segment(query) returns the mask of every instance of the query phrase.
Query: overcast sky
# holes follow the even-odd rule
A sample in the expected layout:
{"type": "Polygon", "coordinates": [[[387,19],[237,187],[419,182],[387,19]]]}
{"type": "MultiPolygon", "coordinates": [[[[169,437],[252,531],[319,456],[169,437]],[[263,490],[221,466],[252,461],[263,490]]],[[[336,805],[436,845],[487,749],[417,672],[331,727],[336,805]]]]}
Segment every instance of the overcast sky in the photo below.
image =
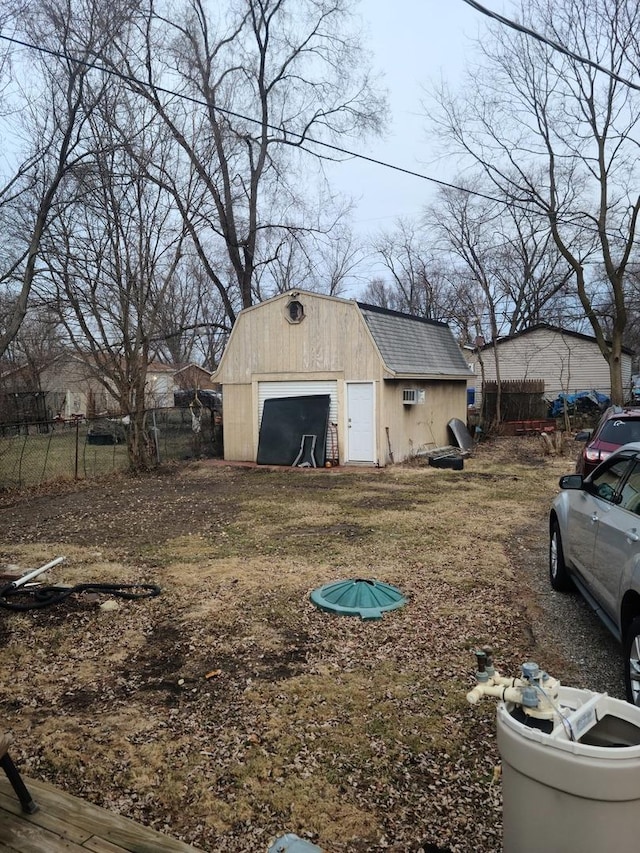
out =
{"type": "MultiPolygon", "coordinates": [[[[444,175],[426,138],[422,104],[425,99],[424,85],[442,78],[453,84],[459,81],[469,43],[484,27],[486,19],[461,0],[362,0],[359,11],[370,27],[369,45],[374,53],[374,65],[383,75],[384,83],[388,89],[391,113],[389,133],[384,140],[375,140],[356,149],[361,153],[418,172],[446,179],[453,175],[444,175]]],[[[335,188],[359,200],[351,222],[356,233],[361,234],[392,226],[398,217],[416,215],[433,196],[434,184],[356,159],[331,167],[330,175],[335,188]]],[[[488,0],[487,6],[499,11],[503,4],[488,0]]]]}

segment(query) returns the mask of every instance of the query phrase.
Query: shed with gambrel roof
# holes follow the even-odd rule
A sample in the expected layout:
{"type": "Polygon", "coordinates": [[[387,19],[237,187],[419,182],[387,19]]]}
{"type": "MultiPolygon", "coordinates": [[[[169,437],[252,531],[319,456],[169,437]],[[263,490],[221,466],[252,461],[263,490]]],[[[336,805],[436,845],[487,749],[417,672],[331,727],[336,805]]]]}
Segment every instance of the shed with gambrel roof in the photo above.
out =
{"type": "MultiPolygon", "coordinates": [[[[264,438],[266,405],[271,412],[273,401],[299,399],[301,410],[298,414],[304,422],[304,397],[328,398],[328,422],[326,458],[344,464],[385,464],[403,461],[415,454],[451,444],[446,424],[453,418],[466,419],[466,384],[471,372],[448,325],[345,299],[296,290],[287,292],[240,312],[213,380],[223,386],[224,458],[230,461],[260,461],[260,445],[264,438]]],[[[277,441],[278,425],[276,420],[271,440],[277,441]]],[[[293,464],[294,458],[280,464],[293,464]]],[[[322,464],[325,457],[314,460],[322,464]]]]}

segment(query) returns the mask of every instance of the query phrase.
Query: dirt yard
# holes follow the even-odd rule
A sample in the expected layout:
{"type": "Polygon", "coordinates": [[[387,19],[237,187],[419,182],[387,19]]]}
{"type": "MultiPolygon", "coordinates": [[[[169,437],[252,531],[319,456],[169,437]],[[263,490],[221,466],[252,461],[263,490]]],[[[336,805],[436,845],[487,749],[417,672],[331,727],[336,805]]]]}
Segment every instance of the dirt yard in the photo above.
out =
{"type": "Polygon", "coordinates": [[[212,852],[262,853],[277,835],[293,831],[334,853],[500,850],[501,799],[492,701],[473,708],[464,701],[474,670],[473,648],[492,644],[499,670],[516,675],[521,662],[531,658],[560,678],[572,678],[573,666],[531,622],[538,606],[528,577],[546,572],[546,514],[560,474],[572,469],[572,458],[546,457],[537,438],[484,443],[460,473],[415,465],[381,470],[272,470],[199,463],[140,478],[115,477],[101,482],[60,485],[38,493],[0,495],[0,568],[11,565],[24,572],[61,555],[67,559],[48,574],[47,584],[146,583],[161,585],[160,596],[136,600],[116,599],[116,609],[102,609],[109,595],[75,594],[54,606],[22,612],[2,610],[0,628],[4,650],[0,671],[2,722],[15,735],[14,758],[24,772],[212,852]],[[377,622],[326,614],[308,600],[313,588],[341,578],[374,578],[398,586],[409,602],[377,622]]]}

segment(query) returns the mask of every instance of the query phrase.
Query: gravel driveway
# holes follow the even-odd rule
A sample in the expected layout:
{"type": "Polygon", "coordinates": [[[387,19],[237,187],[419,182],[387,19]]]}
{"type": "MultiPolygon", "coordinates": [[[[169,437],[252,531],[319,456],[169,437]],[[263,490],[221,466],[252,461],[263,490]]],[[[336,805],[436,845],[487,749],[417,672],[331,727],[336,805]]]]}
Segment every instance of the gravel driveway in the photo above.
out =
{"type": "Polygon", "coordinates": [[[578,592],[558,593],[551,588],[548,578],[548,521],[544,507],[540,518],[514,539],[511,546],[514,563],[527,582],[530,594],[531,631],[536,642],[556,653],[560,670],[549,673],[555,677],[559,677],[566,686],[583,688],[606,693],[615,698],[625,699],[622,652],[620,646],[578,592]]]}

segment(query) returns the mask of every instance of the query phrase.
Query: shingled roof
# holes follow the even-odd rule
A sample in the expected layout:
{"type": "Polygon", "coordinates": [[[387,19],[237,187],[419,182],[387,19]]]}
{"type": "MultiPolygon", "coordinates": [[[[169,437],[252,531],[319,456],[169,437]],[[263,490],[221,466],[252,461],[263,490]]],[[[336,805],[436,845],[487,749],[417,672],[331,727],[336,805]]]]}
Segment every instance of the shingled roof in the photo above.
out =
{"type": "Polygon", "coordinates": [[[444,323],[420,318],[383,308],[358,302],[357,304],[377,346],[388,370],[398,376],[427,376],[440,378],[449,377],[467,378],[471,373],[460,349],[449,327],[444,323]]]}

